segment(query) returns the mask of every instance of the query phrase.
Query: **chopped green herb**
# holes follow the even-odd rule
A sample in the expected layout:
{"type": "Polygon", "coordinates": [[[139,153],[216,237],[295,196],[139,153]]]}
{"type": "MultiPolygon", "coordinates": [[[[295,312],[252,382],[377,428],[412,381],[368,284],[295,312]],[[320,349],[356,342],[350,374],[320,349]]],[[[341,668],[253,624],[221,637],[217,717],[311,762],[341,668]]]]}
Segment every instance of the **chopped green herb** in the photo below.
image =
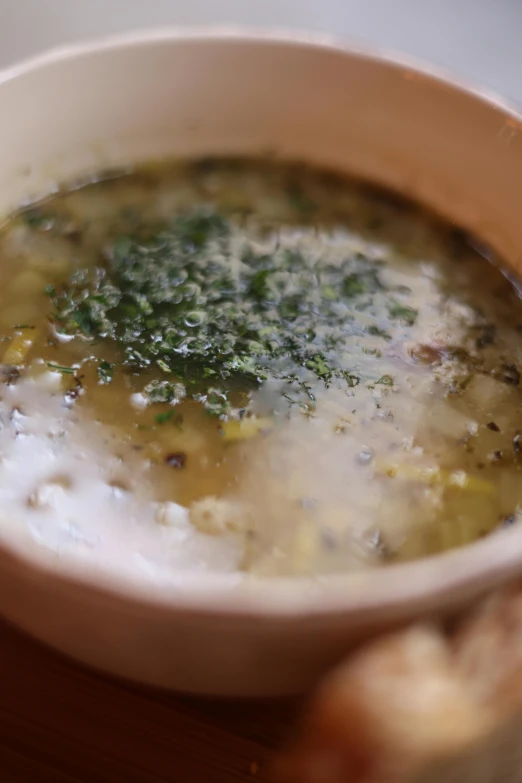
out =
{"type": "Polygon", "coordinates": [[[176,411],[172,410],[168,410],[170,411],[163,412],[156,415],[155,418],[156,423],[161,425],[165,423],[174,417],[176,411]]]}
{"type": "Polygon", "coordinates": [[[210,389],[207,394],[205,399],[202,400],[208,413],[213,416],[221,418],[225,417],[230,412],[231,404],[227,397],[226,393],[218,389],[210,389]]]}
{"type": "Polygon", "coordinates": [[[31,207],[20,213],[21,220],[30,228],[34,231],[43,232],[49,232],[55,235],[66,236],[74,240],[81,235],[75,224],[68,216],[57,214],[48,210],[45,205],[31,207]]]}
{"type": "Polygon", "coordinates": [[[418,314],[418,310],[415,309],[395,301],[389,305],[388,309],[390,317],[393,319],[397,319],[402,321],[409,326],[411,326],[415,324],[418,314]]]}
{"type": "Polygon", "coordinates": [[[373,293],[384,288],[379,278],[378,269],[374,266],[370,266],[357,273],[351,273],[344,278],[342,285],[342,290],[344,297],[351,298],[364,294],[373,293]]]}
{"type": "Polygon", "coordinates": [[[157,359],[156,362],[157,366],[166,374],[170,374],[171,370],[169,366],[165,360],[163,359],[157,359]]]}
{"type": "Polygon", "coordinates": [[[391,375],[387,374],[382,376],[375,382],[377,384],[389,386],[393,386],[394,382],[393,378],[391,375]]]}
{"type": "Polygon", "coordinates": [[[316,354],[306,362],[306,367],[314,372],[317,376],[325,381],[325,382],[330,380],[332,376],[332,372],[326,363],[323,356],[316,354]]]}
{"type": "Polygon", "coordinates": [[[362,280],[359,275],[354,274],[350,274],[343,280],[342,288],[344,296],[348,297],[352,297],[357,296],[365,292],[366,288],[362,280]]]}
{"type": "Polygon", "coordinates": [[[180,402],[186,395],[185,386],[181,383],[172,383],[168,381],[159,381],[155,380],[144,387],[144,393],[149,399],[150,403],[169,403],[174,405],[180,402]]]}
{"type": "Polygon", "coordinates": [[[73,367],[69,367],[55,364],[51,362],[47,362],[46,365],[51,369],[55,371],[59,372],[63,374],[69,374],[74,375],[77,370],[73,367]]]}
{"type": "Polygon", "coordinates": [[[343,377],[349,387],[352,388],[358,385],[360,381],[360,380],[359,376],[349,372],[344,372],[343,377]]]}
{"type": "Polygon", "coordinates": [[[390,334],[384,330],[380,328],[375,325],[370,325],[366,330],[367,334],[373,336],[377,336],[381,337],[387,341],[392,339],[390,334]]]}
{"type": "MultiPolygon", "coordinates": [[[[186,396],[200,402],[210,414],[223,418],[230,413],[240,393],[247,408],[249,391],[270,379],[283,382],[283,396],[309,409],[315,398],[313,384],[343,383],[352,388],[362,380],[351,366],[350,340],[365,333],[391,339],[375,322],[361,329],[353,312],[370,307],[374,297],[386,291],[378,275],[383,263],[356,254],[339,264],[321,263],[294,249],[279,247],[270,254],[257,253],[250,245],[239,249],[229,223],[220,214],[202,209],[178,216],[164,229],[148,238],[124,236],[116,240],[108,251],[106,262],[93,270],[76,272],[68,284],[48,291],[55,309],[57,327],[69,334],[114,341],[123,349],[123,364],[135,371],[156,367],[174,379],[149,383],[144,390],[150,401],[175,404],[186,396]]],[[[412,324],[417,311],[394,302],[389,313],[412,324]]],[[[101,362],[99,370],[101,382],[110,382],[112,366],[101,362]]]]}
{"type": "Polygon", "coordinates": [[[113,377],[114,369],[114,365],[106,361],[101,361],[97,368],[98,377],[101,384],[107,384],[111,382],[113,377]]]}
{"type": "Polygon", "coordinates": [[[54,217],[39,207],[32,207],[21,212],[20,217],[27,226],[34,229],[43,230],[47,230],[53,225],[54,217]]]}

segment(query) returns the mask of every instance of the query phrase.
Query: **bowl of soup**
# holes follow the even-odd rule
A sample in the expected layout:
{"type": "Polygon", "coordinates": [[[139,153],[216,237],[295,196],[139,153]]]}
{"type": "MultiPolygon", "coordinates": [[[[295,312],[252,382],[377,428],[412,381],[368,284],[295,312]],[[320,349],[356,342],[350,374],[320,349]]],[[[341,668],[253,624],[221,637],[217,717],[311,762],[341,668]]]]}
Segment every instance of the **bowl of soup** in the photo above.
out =
{"type": "Polygon", "coordinates": [[[351,647],[384,630],[424,616],[450,616],[490,589],[517,575],[522,567],[522,308],[519,277],[522,263],[522,145],[519,116],[499,100],[392,57],[352,50],[326,39],[217,30],[144,33],[55,52],[11,69],[0,76],[0,214],[0,611],[5,618],[56,649],[101,670],[156,686],[225,695],[272,695],[302,691],[351,647]]]}

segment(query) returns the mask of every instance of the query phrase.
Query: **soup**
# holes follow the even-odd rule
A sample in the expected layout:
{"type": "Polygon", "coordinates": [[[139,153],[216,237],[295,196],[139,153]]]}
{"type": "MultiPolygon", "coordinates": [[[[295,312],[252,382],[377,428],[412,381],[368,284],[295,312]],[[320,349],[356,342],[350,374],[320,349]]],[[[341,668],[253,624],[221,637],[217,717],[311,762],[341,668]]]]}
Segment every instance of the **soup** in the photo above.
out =
{"type": "Polygon", "coordinates": [[[81,184],[20,211],[7,221],[0,234],[3,285],[0,294],[2,381],[0,389],[0,498],[3,525],[24,525],[36,542],[62,555],[72,550],[109,568],[127,568],[155,579],[172,579],[188,571],[248,572],[258,575],[314,575],[377,566],[436,553],[471,541],[517,522],[522,508],[520,390],[522,308],[516,286],[459,232],[400,200],[328,172],[267,160],[201,160],[150,167],[81,184]]]}

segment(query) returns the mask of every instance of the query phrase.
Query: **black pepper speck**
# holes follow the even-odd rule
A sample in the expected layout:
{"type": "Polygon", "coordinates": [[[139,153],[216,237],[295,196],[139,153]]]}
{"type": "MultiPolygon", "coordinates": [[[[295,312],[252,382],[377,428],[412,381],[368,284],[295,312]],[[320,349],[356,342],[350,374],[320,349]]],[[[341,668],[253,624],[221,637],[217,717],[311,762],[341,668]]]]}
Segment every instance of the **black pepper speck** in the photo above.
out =
{"type": "Polygon", "coordinates": [[[493,372],[493,376],[499,380],[507,384],[517,386],[520,384],[521,374],[515,364],[504,364],[493,372]]]}
{"type": "Polygon", "coordinates": [[[177,452],[169,454],[165,457],[165,463],[170,467],[177,469],[182,469],[186,467],[186,460],[187,462],[186,454],[182,452],[177,452]]]}

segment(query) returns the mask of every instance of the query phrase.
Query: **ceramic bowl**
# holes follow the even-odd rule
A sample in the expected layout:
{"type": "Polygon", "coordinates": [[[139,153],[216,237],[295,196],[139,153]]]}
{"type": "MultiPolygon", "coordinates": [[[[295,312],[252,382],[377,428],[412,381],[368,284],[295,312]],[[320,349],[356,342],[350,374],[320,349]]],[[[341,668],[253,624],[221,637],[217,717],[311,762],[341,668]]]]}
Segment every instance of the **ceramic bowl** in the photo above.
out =
{"type": "MultiPolygon", "coordinates": [[[[512,269],[522,271],[522,125],[518,114],[493,95],[460,85],[395,57],[362,52],[316,37],[217,30],[152,32],[56,51],[6,71],[0,77],[0,215],[55,185],[102,169],[175,156],[265,152],[330,166],[382,184],[425,204],[490,245],[512,269]]],[[[215,575],[187,577],[165,589],[137,575],[108,573],[37,545],[25,528],[0,524],[0,612],[16,625],[68,655],[107,672],[157,686],[209,694],[265,696],[302,691],[355,644],[390,627],[421,617],[453,613],[490,589],[522,571],[522,526],[494,535],[459,550],[408,564],[314,580],[292,579],[257,580],[215,575]]]]}

